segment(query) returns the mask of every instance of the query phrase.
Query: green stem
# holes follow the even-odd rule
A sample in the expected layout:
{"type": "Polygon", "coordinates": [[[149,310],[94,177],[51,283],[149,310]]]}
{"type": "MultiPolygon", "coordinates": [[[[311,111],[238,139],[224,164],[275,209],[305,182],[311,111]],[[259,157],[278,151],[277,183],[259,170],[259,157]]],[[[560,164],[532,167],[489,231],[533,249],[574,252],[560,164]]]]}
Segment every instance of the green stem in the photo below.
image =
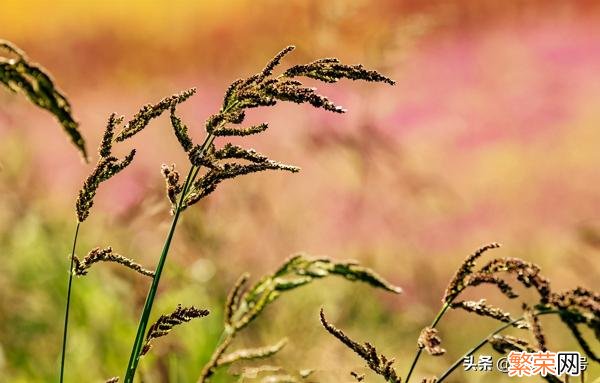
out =
{"type": "MultiPolygon", "coordinates": [[[[128,365],[124,381],[126,383],[132,383],[135,375],[144,341],[144,337],[162,273],[170,247],[182,209],[183,203],[187,193],[198,173],[199,166],[192,166],[189,171],[184,184],[179,201],[176,207],[171,225],[162,249],[159,261],[155,270],[155,274],[145,302],[128,365]]],[[[202,145],[201,156],[214,140],[214,135],[208,135],[202,145]]]]}
{"type": "MultiPolygon", "coordinates": [[[[449,308],[451,302],[445,302],[444,304],[434,319],[430,326],[433,328],[437,325],[449,308]]],[[[404,382],[408,383],[411,376],[424,349],[420,347],[419,348],[414,358],[406,378],[404,382]]]]}
{"type": "MultiPolygon", "coordinates": [[[[447,371],[443,373],[437,381],[437,383],[440,383],[444,380],[457,368],[462,364],[465,358],[471,355],[477,351],[489,342],[489,339],[508,328],[513,326],[524,319],[524,317],[519,317],[521,318],[516,319],[511,322],[504,325],[498,328],[494,331],[489,334],[480,342],[475,346],[468,351],[451,366],[447,371]]],[[[535,315],[539,316],[542,315],[555,314],[559,312],[555,310],[550,311],[539,312],[535,315]]]]}
{"type": "Polygon", "coordinates": [[[64,369],[65,365],[66,349],[69,317],[71,297],[72,290],[73,272],[74,259],[76,246],[81,222],[78,221],[75,232],[73,242],[70,260],[69,273],[67,293],[67,299],[66,303],[64,323],[62,343],[61,365],[60,370],[60,378],[59,382],[62,383],[64,378],[64,369]]]}

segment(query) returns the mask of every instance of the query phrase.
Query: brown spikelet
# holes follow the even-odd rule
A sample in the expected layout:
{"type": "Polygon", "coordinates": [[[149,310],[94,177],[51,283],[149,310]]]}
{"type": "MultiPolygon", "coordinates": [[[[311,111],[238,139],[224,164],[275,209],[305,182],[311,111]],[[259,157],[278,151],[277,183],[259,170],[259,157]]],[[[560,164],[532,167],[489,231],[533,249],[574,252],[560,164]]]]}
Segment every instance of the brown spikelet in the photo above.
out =
{"type": "Polygon", "coordinates": [[[432,356],[439,356],[445,354],[446,350],[441,347],[441,338],[439,337],[439,333],[437,329],[430,327],[425,327],[421,332],[418,340],[418,344],[419,348],[424,349],[432,356]]]}
{"type": "Polygon", "coordinates": [[[499,258],[491,261],[479,271],[483,273],[488,273],[507,272],[516,275],[518,280],[526,287],[534,287],[538,292],[541,298],[541,303],[545,303],[548,301],[550,293],[550,285],[548,280],[540,274],[540,267],[530,262],[527,262],[517,258],[499,258]]]}
{"type": "Polygon", "coordinates": [[[93,206],[95,196],[98,188],[101,183],[106,181],[120,172],[128,166],[133,160],[136,152],[134,148],[128,155],[121,160],[113,156],[101,157],[100,158],[91,173],[84,182],[83,186],[78,195],[76,203],[76,211],[79,223],[85,221],[89,215],[91,207],[93,206]]]}
{"type": "Polygon", "coordinates": [[[523,339],[508,335],[495,335],[488,339],[488,341],[495,351],[501,354],[506,354],[512,351],[523,351],[532,352],[536,351],[532,345],[527,341],[523,339]]]}
{"type": "Polygon", "coordinates": [[[541,325],[539,317],[535,313],[531,308],[525,304],[523,305],[524,311],[524,317],[527,323],[529,328],[533,335],[536,341],[537,345],[537,349],[543,351],[547,351],[546,341],[541,325]]]}
{"type": "Polygon", "coordinates": [[[158,117],[167,110],[172,110],[173,107],[185,101],[197,92],[195,88],[192,88],[165,98],[154,104],[148,104],[142,107],[138,113],[127,123],[116,137],[116,142],[121,142],[129,138],[138,133],[146,127],[151,120],[158,117]]]}
{"type": "Polygon", "coordinates": [[[285,56],[289,53],[295,49],[295,46],[291,45],[286,47],[274,56],[274,58],[267,63],[267,64],[260,74],[260,76],[257,80],[258,83],[263,79],[271,75],[275,67],[279,65],[284,56],[285,56]]]}
{"type": "MultiPolygon", "coordinates": [[[[248,174],[270,170],[284,170],[292,172],[300,171],[297,167],[283,164],[272,160],[263,155],[255,156],[255,152],[250,149],[228,146],[218,150],[212,144],[215,137],[245,136],[264,132],[268,126],[264,124],[248,127],[239,127],[245,118],[246,110],[262,106],[273,106],[279,101],[287,101],[301,104],[305,103],[334,112],[343,113],[344,109],[336,105],[325,96],[316,93],[316,89],[304,86],[296,77],[305,75],[297,70],[294,75],[273,76],[273,71],[280,63],[283,57],[295,48],[289,45],[269,61],[262,71],[245,79],[236,80],[228,88],[225,94],[222,108],[207,119],[205,126],[208,136],[203,145],[193,145],[187,134],[187,128],[175,115],[172,107],[172,123],[177,137],[195,168],[205,167],[210,170],[196,180],[198,172],[192,177],[193,181],[180,209],[191,206],[214,191],[219,183],[225,180],[248,174]],[[227,161],[223,159],[242,159],[250,162],[249,164],[227,161]]],[[[313,78],[318,78],[319,73],[325,82],[328,76],[358,80],[394,83],[386,77],[357,65],[353,66],[342,65],[336,60],[323,59],[315,62],[309,74],[313,78]]]]}
{"type": "Polygon", "coordinates": [[[368,343],[360,344],[349,338],[343,331],[338,329],[327,321],[324,314],[323,309],[320,309],[320,318],[323,326],[327,331],[367,362],[367,366],[378,375],[380,375],[389,382],[394,383],[399,383],[402,381],[393,367],[394,359],[388,360],[385,356],[378,353],[374,346],[368,343]]]}
{"type": "Polygon", "coordinates": [[[375,71],[366,69],[361,65],[348,65],[342,64],[334,57],[329,59],[320,59],[308,64],[294,66],[285,71],[283,75],[290,78],[294,77],[303,76],[329,83],[334,83],[343,78],[354,80],[362,80],[370,82],[382,82],[395,86],[395,82],[387,77],[375,71]]]}
{"type": "Polygon", "coordinates": [[[111,155],[113,142],[114,133],[117,126],[122,123],[124,117],[117,117],[116,113],[112,113],[109,117],[105,131],[99,150],[99,154],[101,158],[105,158],[111,155]]]}
{"type": "Polygon", "coordinates": [[[193,319],[203,317],[208,315],[210,311],[196,308],[192,306],[188,307],[183,307],[179,304],[175,311],[167,315],[163,315],[153,324],[152,324],[148,330],[145,342],[142,348],[140,355],[143,356],[150,350],[152,346],[151,342],[160,337],[167,335],[172,329],[174,327],[183,323],[188,322],[193,319]]]}
{"type": "Polygon", "coordinates": [[[170,117],[172,126],[176,137],[185,152],[189,152],[192,148],[193,144],[192,140],[188,134],[188,128],[176,114],[176,105],[171,105],[170,110],[170,117]]]}
{"type": "Polygon", "coordinates": [[[242,127],[229,127],[225,126],[213,130],[210,132],[216,136],[246,136],[261,133],[268,129],[268,125],[264,123],[261,124],[244,128],[242,127]]]}
{"type": "Polygon", "coordinates": [[[476,265],[476,261],[487,251],[491,249],[499,248],[501,244],[495,243],[490,243],[480,248],[475,252],[466,258],[465,260],[456,272],[449,284],[445,292],[443,299],[443,303],[448,303],[465,288],[465,278],[471,275],[476,265]]]}
{"type": "Polygon", "coordinates": [[[50,112],[61,124],[64,131],[86,161],[88,158],[84,139],[80,131],[78,122],[74,119],[71,106],[67,98],[55,84],[49,73],[45,69],[29,60],[24,52],[8,41],[0,39],[0,52],[7,52],[11,57],[0,57],[0,84],[4,85],[8,90],[24,94],[33,104],[50,112]]]}
{"type": "MultiPolygon", "coordinates": [[[[509,314],[505,312],[501,309],[487,304],[485,298],[478,301],[466,301],[452,302],[451,307],[455,309],[460,309],[477,314],[477,315],[489,317],[500,321],[505,323],[509,323],[513,321],[509,314]]],[[[523,326],[523,323],[518,322],[517,327],[523,326]]]]}
{"type": "Polygon", "coordinates": [[[365,376],[365,374],[360,374],[356,372],[353,371],[349,374],[353,377],[354,377],[357,382],[362,382],[364,380],[365,376]]]}
{"type": "Polygon", "coordinates": [[[560,293],[555,293],[551,294],[549,302],[551,306],[557,308],[561,319],[565,324],[589,359],[600,362],[600,357],[596,355],[580,330],[578,325],[585,325],[591,329],[597,340],[600,340],[600,295],[584,288],[578,287],[578,288],[560,293]]]}
{"type": "Polygon", "coordinates": [[[483,284],[489,284],[496,285],[503,294],[510,299],[518,298],[518,294],[515,293],[512,287],[498,276],[484,273],[477,272],[469,275],[464,279],[464,287],[474,287],[483,284]]]}
{"type": "Polygon", "coordinates": [[[119,377],[114,377],[109,379],[104,383],[118,383],[119,381],[119,377]]]}
{"type": "Polygon", "coordinates": [[[281,170],[295,173],[299,171],[297,167],[276,162],[266,158],[258,162],[258,159],[247,164],[235,163],[225,163],[222,165],[215,163],[211,164],[211,169],[204,175],[194,182],[191,192],[184,199],[182,208],[184,209],[196,203],[203,198],[213,192],[220,183],[226,180],[231,179],[248,174],[260,172],[268,170],[281,170]]]}
{"type": "Polygon", "coordinates": [[[166,185],[166,191],[167,197],[171,204],[171,212],[174,213],[177,205],[177,196],[182,192],[183,186],[180,182],[180,175],[175,169],[175,165],[173,164],[170,166],[163,164],[161,167],[161,173],[165,179],[166,185]]]}
{"type": "Polygon", "coordinates": [[[437,383],[437,379],[436,377],[432,377],[430,378],[423,378],[421,382],[422,383],[437,383]]]}
{"type": "Polygon", "coordinates": [[[87,256],[80,260],[78,257],[74,256],[74,267],[73,271],[75,275],[82,276],[87,274],[90,267],[94,264],[100,262],[112,262],[120,264],[137,272],[145,276],[154,277],[154,271],[147,270],[137,263],[132,260],[113,252],[111,246],[103,249],[95,248],[90,251],[87,256]]]}

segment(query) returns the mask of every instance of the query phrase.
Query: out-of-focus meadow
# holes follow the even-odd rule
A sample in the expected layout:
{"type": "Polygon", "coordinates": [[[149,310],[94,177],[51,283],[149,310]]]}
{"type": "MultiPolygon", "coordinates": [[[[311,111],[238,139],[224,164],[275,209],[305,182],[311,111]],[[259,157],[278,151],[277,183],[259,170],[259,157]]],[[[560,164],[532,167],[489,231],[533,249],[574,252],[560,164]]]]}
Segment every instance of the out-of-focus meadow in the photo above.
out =
{"type": "MultiPolygon", "coordinates": [[[[141,366],[149,382],[194,382],[220,334],[221,306],[227,291],[239,274],[248,269],[255,278],[272,270],[288,256],[299,251],[341,259],[355,258],[405,289],[403,296],[393,296],[339,280],[322,281],[281,298],[239,343],[256,344],[288,336],[291,344],[272,362],[292,369],[315,368],[324,381],[350,381],[349,370],[361,368],[361,361],[321,329],[317,310],[323,305],[333,321],[357,339],[370,340],[385,353],[397,356],[396,366],[405,375],[419,330],[437,313],[444,287],[463,258],[482,244],[496,240],[504,246],[493,255],[518,256],[538,263],[557,289],[579,286],[600,290],[600,7],[592,2],[386,1],[112,1],[98,2],[3,0],[0,4],[0,35],[25,49],[32,59],[43,64],[70,98],[91,152],[97,146],[110,111],[130,117],[144,104],[195,85],[199,93],[180,108],[196,140],[202,139],[204,119],[219,108],[225,88],[235,79],[255,72],[277,51],[291,42],[298,47],[285,63],[300,63],[328,55],[377,69],[397,80],[395,87],[347,82],[319,88],[350,111],[341,116],[290,104],[253,112],[252,121],[268,121],[272,128],[265,136],[250,139],[252,146],[279,160],[303,167],[300,175],[262,174],[230,183],[184,215],[166,268],[154,314],[172,309],[179,302],[211,309],[209,317],[176,329],[141,366]]],[[[50,115],[1,89],[0,104],[0,382],[57,381],[68,258],[75,223],[74,200],[88,169],[50,115]]],[[[170,219],[159,165],[177,163],[183,168],[186,160],[172,134],[167,116],[160,118],[134,140],[139,153],[133,166],[101,188],[90,218],[82,227],[79,256],[96,246],[108,246],[149,266],[156,262],[170,219]]],[[[97,381],[123,373],[149,281],[110,265],[100,265],[76,283],[68,358],[67,382],[97,381]]],[[[418,373],[429,376],[439,373],[496,324],[455,311],[440,326],[447,355],[423,360],[418,373]]],[[[556,350],[576,347],[556,320],[548,320],[556,350]]],[[[454,382],[513,381],[498,375],[458,372],[454,382]]]]}

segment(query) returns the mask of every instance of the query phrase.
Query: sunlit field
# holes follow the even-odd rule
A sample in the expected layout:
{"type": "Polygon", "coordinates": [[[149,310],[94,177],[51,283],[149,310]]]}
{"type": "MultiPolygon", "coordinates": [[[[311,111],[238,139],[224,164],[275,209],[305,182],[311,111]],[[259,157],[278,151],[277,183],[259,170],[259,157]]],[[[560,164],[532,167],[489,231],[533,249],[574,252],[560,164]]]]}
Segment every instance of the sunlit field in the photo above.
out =
{"type": "MultiPolygon", "coordinates": [[[[69,100],[90,158],[87,164],[51,112],[0,85],[0,382],[104,382],[114,376],[127,383],[126,371],[147,298],[174,216],[178,218],[147,326],[181,306],[211,311],[182,314],[167,336],[151,336],[151,347],[137,365],[135,382],[324,382],[373,382],[432,383],[459,360],[459,365],[443,382],[546,382],[542,377],[518,378],[496,371],[465,371],[460,359],[501,324],[485,313],[449,308],[435,326],[444,354],[416,340],[458,290],[462,301],[485,302],[516,319],[522,316],[533,331],[508,327],[503,333],[526,339],[535,352],[543,348],[534,334],[538,315],[548,350],[587,352],[589,365],[584,379],[570,376],[570,382],[600,382],[600,364],[592,358],[600,353],[600,5],[594,2],[416,1],[151,1],[59,2],[4,0],[0,4],[0,36],[26,52],[27,59],[42,66],[69,100]],[[111,112],[124,118],[111,141],[110,155],[121,161],[135,148],[135,159],[97,188],[89,216],[81,217],[80,191],[102,159],[101,147],[111,112]],[[495,258],[515,257],[538,266],[505,264],[494,271],[520,295],[511,300],[501,282],[471,282],[450,283],[467,256],[493,242],[466,276],[470,277],[495,258]],[[80,262],[93,248],[110,248],[149,271],[144,276],[121,261],[99,261],[72,278],[67,338],[63,336],[70,262],[80,262]],[[119,133],[146,103],[155,111],[160,100],[196,87],[196,94],[168,99],[159,116],[121,142],[119,133]],[[393,363],[399,381],[379,370],[329,326],[334,326],[363,348],[366,340],[393,363]],[[219,348],[234,331],[227,353],[266,346],[265,353],[226,363],[205,375],[219,348]],[[287,45],[293,45],[270,74],[230,88],[232,82],[260,73],[268,62],[287,45]],[[590,349],[584,349],[557,313],[583,314],[578,326],[590,349]],[[242,159],[261,171],[225,181],[231,161],[242,159]],[[278,165],[241,151],[211,153],[213,142],[217,151],[230,143],[262,153],[278,165]],[[189,167],[215,177],[188,189],[185,182],[189,167]],[[192,144],[188,149],[174,133],[173,115],[185,124],[192,144]],[[285,70],[331,56],[350,66],[324,61],[295,76],[285,70]],[[166,197],[164,172],[178,170],[180,179],[170,183],[175,199],[166,197]],[[238,131],[267,122],[270,129],[246,136],[238,131]],[[275,271],[297,253],[304,257],[280,274],[275,271]],[[272,287],[275,295],[263,308],[258,297],[272,287]],[[60,376],[63,339],[67,339],[62,381],[60,376]],[[193,197],[213,186],[219,187],[196,202],[193,197]],[[317,94],[348,111],[342,114],[317,94]],[[78,232],[74,257],[70,257],[76,228],[78,232]],[[238,279],[249,272],[246,288],[238,279]],[[212,131],[227,126],[238,132],[212,131]],[[560,298],[557,293],[583,288],[560,298]],[[229,292],[238,285],[239,297],[229,292]]],[[[503,357],[487,343],[472,355],[503,357]]],[[[0,49],[0,65],[13,65],[16,55],[0,49]]],[[[9,82],[1,71],[0,84],[9,82]]]]}

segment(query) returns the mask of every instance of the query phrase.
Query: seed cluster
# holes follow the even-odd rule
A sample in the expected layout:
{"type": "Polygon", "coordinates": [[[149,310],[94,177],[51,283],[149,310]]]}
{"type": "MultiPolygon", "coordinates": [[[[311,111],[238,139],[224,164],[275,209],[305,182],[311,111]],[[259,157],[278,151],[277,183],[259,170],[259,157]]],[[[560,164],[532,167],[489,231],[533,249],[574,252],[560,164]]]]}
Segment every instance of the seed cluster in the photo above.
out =
{"type": "Polygon", "coordinates": [[[70,103],[65,96],[58,88],[47,71],[38,65],[31,62],[23,52],[13,44],[5,40],[0,40],[0,51],[6,52],[15,58],[0,57],[0,83],[12,92],[21,92],[35,105],[52,113],[62,126],[64,131],[87,162],[87,155],[85,141],[80,131],[78,122],[74,119],[70,103]]]}
{"type": "Polygon", "coordinates": [[[148,330],[145,342],[140,355],[145,355],[150,350],[152,346],[151,342],[156,339],[166,335],[175,327],[183,323],[191,321],[193,319],[203,317],[209,315],[209,310],[199,309],[193,306],[185,307],[178,305],[175,311],[169,314],[160,316],[158,320],[153,324],[152,324],[148,330]]]}
{"type": "Polygon", "coordinates": [[[441,340],[439,336],[439,332],[437,329],[430,327],[425,327],[421,332],[418,340],[418,344],[419,348],[425,349],[430,355],[435,356],[440,356],[445,354],[446,350],[441,347],[441,340]]]}
{"type": "Polygon", "coordinates": [[[82,276],[86,275],[90,267],[94,264],[100,262],[112,262],[120,264],[141,274],[146,276],[153,277],[155,272],[144,268],[139,264],[132,260],[116,253],[114,253],[111,247],[108,247],[103,249],[95,248],[90,251],[87,256],[80,260],[77,256],[74,256],[74,267],[73,271],[75,275],[82,276]]]}
{"type": "Polygon", "coordinates": [[[178,183],[168,183],[168,195],[172,205],[177,196],[172,194],[176,190],[184,194],[179,210],[183,210],[199,201],[214,191],[222,181],[244,175],[269,170],[282,170],[294,173],[300,171],[297,167],[280,163],[252,150],[228,144],[221,148],[216,148],[211,137],[222,137],[245,136],[262,133],[268,129],[268,125],[264,123],[247,127],[241,126],[249,109],[274,106],[280,101],[287,101],[301,104],[306,103],[315,107],[338,113],[346,112],[343,108],[334,104],[326,97],[317,93],[315,88],[305,86],[296,78],[303,76],[327,82],[335,82],[343,78],[395,84],[392,80],[375,71],[366,69],[360,65],[343,65],[336,59],[322,59],[309,64],[295,66],[285,71],[280,76],[274,76],[273,72],[285,56],[293,50],[294,46],[288,46],[271,59],[262,71],[245,79],[236,80],[228,88],[225,94],[221,110],[207,119],[205,126],[209,138],[201,145],[195,145],[188,133],[188,128],[176,114],[176,104],[171,107],[171,121],[175,135],[189,158],[192,165],[197,168],[206,167],[209,171],[193,180],[190,187],[185,189],[178,183]]]}
{"type": "Polygon", "coordinates": [[[393,359],[389,359],[381,353],[380,355],[374,346],[367,342],[361,344],[348,337],[345,333],[328,322],[325,317],[323,310],[321,308],[320,315],[321,323],[326,330],[355,353],[367,362],[368,367],[377,374],[382,376],[386,381],[394,383],[401,383],[401,380],[394,368],[392,366],[395,360],[393,359]]]}

